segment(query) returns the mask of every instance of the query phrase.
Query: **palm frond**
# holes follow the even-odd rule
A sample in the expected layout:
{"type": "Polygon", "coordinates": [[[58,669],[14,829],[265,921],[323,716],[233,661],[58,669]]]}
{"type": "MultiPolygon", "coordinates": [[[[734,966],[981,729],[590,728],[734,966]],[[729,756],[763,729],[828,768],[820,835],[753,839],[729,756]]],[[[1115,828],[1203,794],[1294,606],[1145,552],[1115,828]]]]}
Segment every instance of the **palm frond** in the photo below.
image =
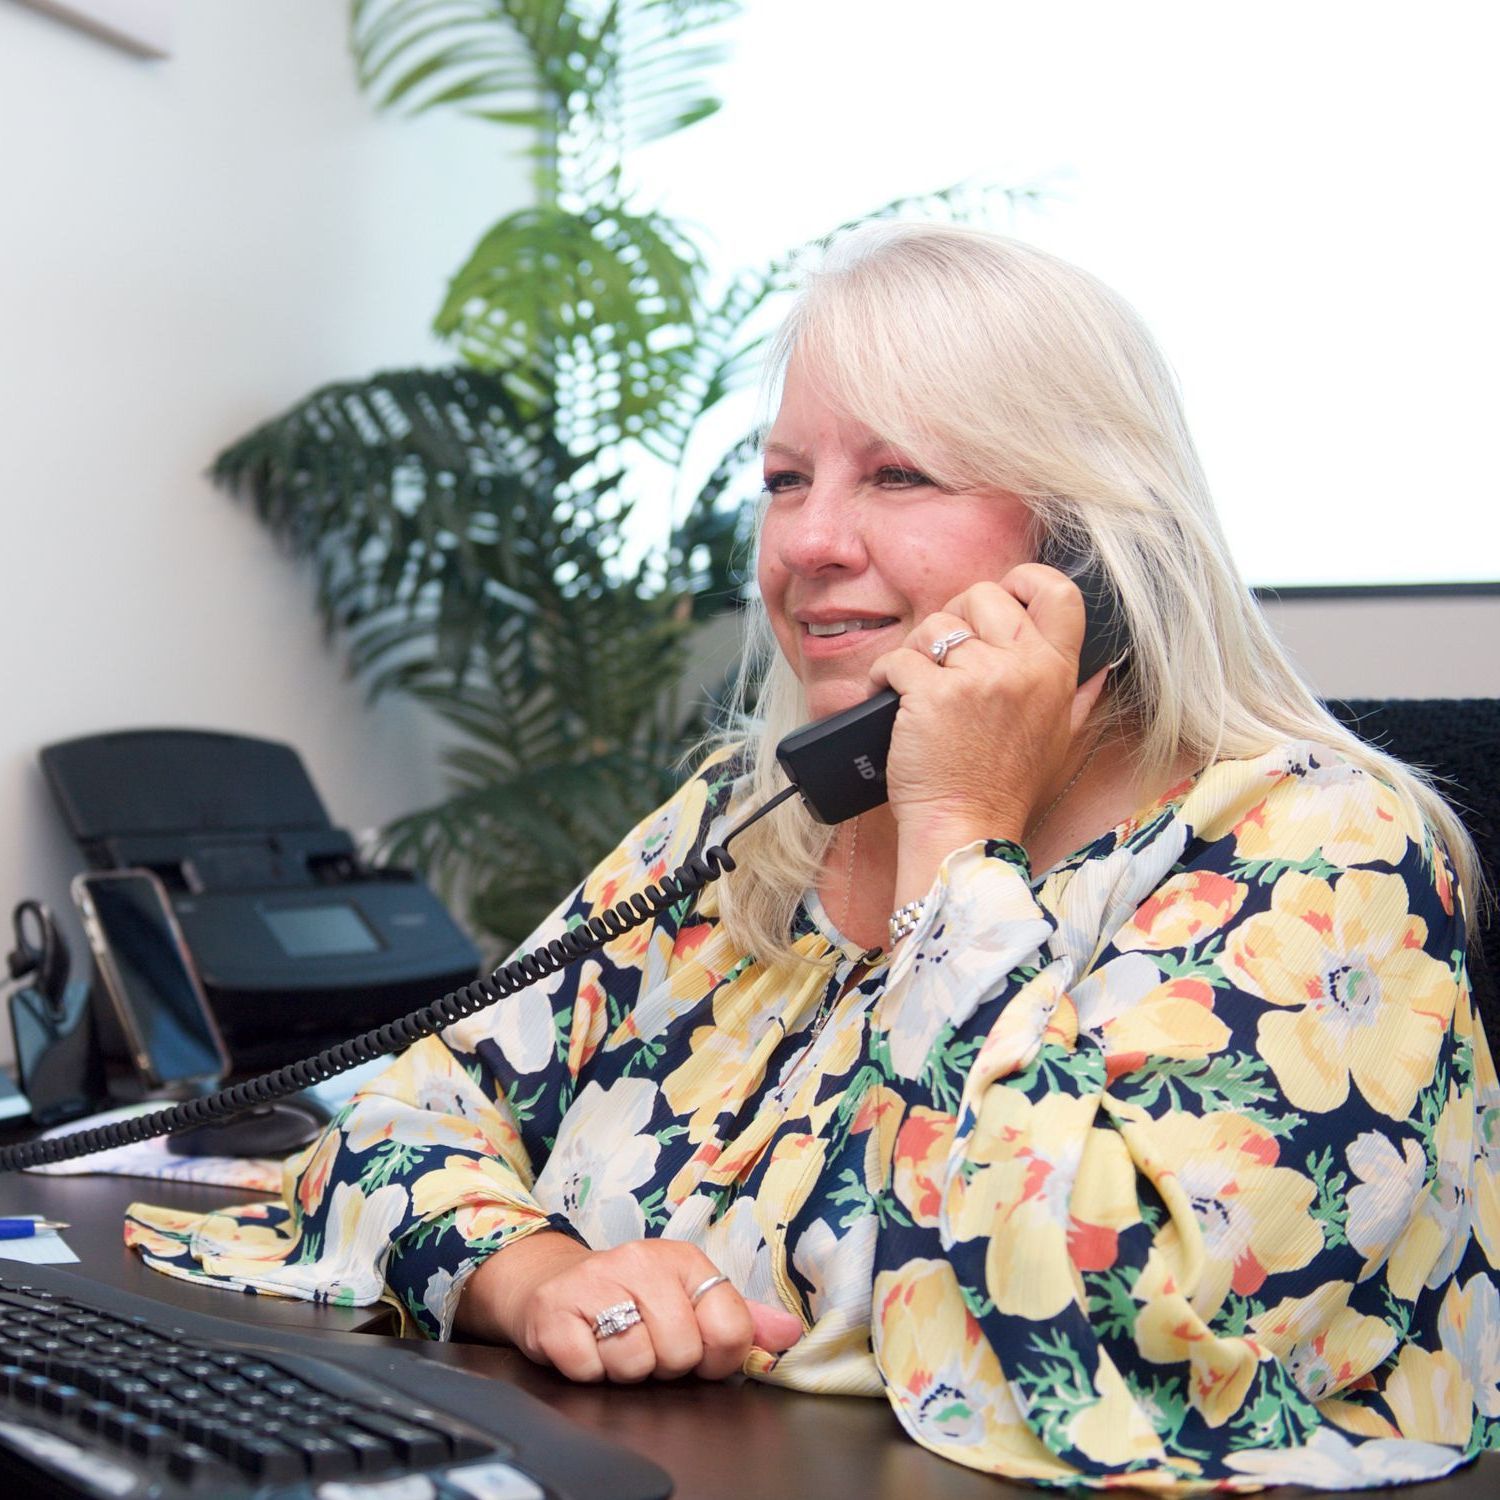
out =
{"type": "Polygon", "coordinates": [[[434,326],[476,368],[499,373],[519,404],[546,399],[563,443],[599,446],[652,430],[659,412],[673,401],[685,365],[680,351],[692,345],[702,271],[701,254],[671,221],[657,214],[629,213],[613,202],[574,213],[553,205],[510,214],[487,233],[454,278],[434,326]]]}
{"type": "Polygon", "coordinates": [[[609,139],[616,154],[713,114],[720,101],[700,81],[705,70],[725,56],[719,42],[696,40],[736,16],[740,0],[614,0],[607,4],[582,4],[577,0],[351,0],[351,44],[361,85],[382,106],[415,113],[451,106],[480,117],[514,124],[542,120],[561,130],[571,121],[586,120],[589,135],[609,139]]]}
{"type": "Polygon", "coordinates": [[[620,472],[599,465],[598,455],[570,452],[559,440],[549,411],[519,405],[503,379],[476,370],[388,371],[367,381],[327,386],[223,452],[212,467],[217,483],[248,498],[261,520],[314,569],[320,610],[328,627],[347,632],[354,670],[372,676],[376,692],[434,681],[462,682],[490,650],[564,612],[564,600],[611,593],[608,556],[616,525],[608,513],[620,472]]]}

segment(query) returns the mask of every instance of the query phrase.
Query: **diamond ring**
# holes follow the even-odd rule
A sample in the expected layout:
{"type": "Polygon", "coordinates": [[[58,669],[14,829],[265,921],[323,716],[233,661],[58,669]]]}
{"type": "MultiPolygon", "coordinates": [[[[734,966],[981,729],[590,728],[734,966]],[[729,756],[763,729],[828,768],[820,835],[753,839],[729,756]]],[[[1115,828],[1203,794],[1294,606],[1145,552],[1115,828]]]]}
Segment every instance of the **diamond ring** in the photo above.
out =
{"type": "Polygon", "coordinates": [[[632,1299],[605,1308],[594,1317],[596,1339],[601,1340],[617,1335],[642,1322],[642,1316],[638,1306],[632,1299]]]}
{"type": "Polygon", "coordinates": [[[966,629],[959,629],[939,638],[929,646],[928,651],[937,665],[944,665],[949,651],[955,646],[973,637],[973,631],[966,629]]]}

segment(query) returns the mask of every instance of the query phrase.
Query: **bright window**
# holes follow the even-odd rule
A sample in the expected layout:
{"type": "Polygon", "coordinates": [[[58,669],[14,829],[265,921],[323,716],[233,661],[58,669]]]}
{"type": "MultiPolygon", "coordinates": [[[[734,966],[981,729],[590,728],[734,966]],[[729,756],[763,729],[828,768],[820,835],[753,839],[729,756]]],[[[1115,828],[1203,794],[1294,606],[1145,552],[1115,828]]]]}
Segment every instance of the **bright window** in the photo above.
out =
{"type": "Polygon", "coordinates": [[[736,55],[721,77],[726,106],[718,117],[642,154],[639,175],[649,198],[710,230],[725,261],[767,257],[890,198],[968,179],[1042,190],[1042,201],[1005,210],[992,223],[1092,269],[1137,305],[1179,373],[1194,431],[1243,572],[1260,585],[1500,579],[1500,497],[1492,463],[1500,389],[1494,373],[1500,321],[1493,201],[1499,118],[1493,72],[1498,26],[1489,6],[1450,0],[1418,5],[1351,0],[1134,0],[1050,0],[1045,4],[992,0],[752,0],[731,30],[736,55]]]}

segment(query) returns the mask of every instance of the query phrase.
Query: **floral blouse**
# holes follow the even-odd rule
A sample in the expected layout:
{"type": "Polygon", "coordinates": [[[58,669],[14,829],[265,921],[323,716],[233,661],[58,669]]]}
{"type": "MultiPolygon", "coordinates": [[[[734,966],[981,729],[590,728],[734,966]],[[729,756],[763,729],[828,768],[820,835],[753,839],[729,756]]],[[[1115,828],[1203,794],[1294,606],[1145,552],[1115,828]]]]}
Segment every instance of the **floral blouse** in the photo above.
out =
{"type": "MultiPolygon", "coordinates": [[[[411,1328],[445,1338],[467,1274],[513,1239],[552,1226],[599,1248],[656,1235],[698,1244],[744,1294],[800,1314],[807,1333],[785,1354],[751,1351],[748,1374],[806,1391],[884,1395],[915,1440],[961,1464],[1046,1484],[1248,1490],[1283,1481],[1339,1489],[1437,1477],[1500,1439],[1500,1088],[1464,975],[1464,923],[1447,859],[1391,790],[1316,743],[1291,743],[1253,760],[1218,763],[1037,880],[1013,842],[974,843],[946,859],[917,929],[889,963],[844,940],[809,893],[795,922],[800,963],[762,964],[727,943],[713,886],[596,955],[412,1048],[359,1092],[320,1141],[286,1164],[285,1202],[199,1216],[134,1205],[126,1234],[155,1270],[228,1287],[349,1304],[391,1301],[411,1328]]],[[[567,899],[527,948],[659,877],[744,811],[732,757],[715,756],[567,899]]]]}

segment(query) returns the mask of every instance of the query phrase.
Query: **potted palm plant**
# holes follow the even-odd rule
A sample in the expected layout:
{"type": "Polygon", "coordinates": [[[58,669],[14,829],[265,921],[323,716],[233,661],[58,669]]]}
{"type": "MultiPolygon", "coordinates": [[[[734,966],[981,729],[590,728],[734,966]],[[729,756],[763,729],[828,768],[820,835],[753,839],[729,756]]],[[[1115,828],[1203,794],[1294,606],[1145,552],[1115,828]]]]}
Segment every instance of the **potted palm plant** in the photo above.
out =
{"type": "MultiPolygon", "coordinates": [[[[454,732],[444,756],[450,795],[386,830],[388,856],[419,865],[465,911],[472,930],[511,945],[616,842],[621,830],[668,795],[682,753],[703,728],[703,707],[676,692],[694,627],[739,605],[745,528],[742,443],[730,448],[656,547],[627,565],[620,543],[645,458],[660,472],[678,471],[700,421],[757,364],[756,314],[787,282],[787,262],[718,277],[685,227],[632,201],[622,168],[635,146],[705,119],[719,104],[703,78],[723,54],[722,29],[740,10],[735,0],[352,0],[351,41],[361,84],[385,109],[457,109],[529,132],[534,200],[488,229],[451,282],[434,324],[458,358],[450,368],[390,371],[321,389],[223,451],[212,472],[314,569],[319,609],[372,693],[405,693],[427,704],[454,732]]],[[[953,194],[935,194],[928,207],[952,207],[953,194]]]]}

